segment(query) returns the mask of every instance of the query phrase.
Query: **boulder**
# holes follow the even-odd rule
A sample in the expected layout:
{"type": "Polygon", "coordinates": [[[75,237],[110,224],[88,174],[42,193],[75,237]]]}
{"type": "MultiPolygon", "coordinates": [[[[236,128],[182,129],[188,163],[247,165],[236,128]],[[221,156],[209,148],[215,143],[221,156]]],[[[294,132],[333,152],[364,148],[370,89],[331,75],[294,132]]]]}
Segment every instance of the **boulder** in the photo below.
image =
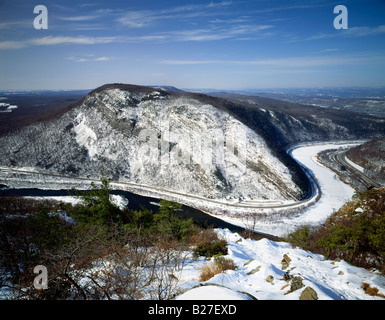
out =
{"type": "Polygon", "coordinates": [[[251,275],[259,271],[261,267],[262,266],[259,266],[255,268],[246,274],[251,275]]]}
{"type": "Polygon", "coordinates": [[[290,272],[285,272],[287,273],[283,274],[283,277],[284,281],[288,282],[294,277],[288,273],[290,272]]]}
{"type": "Polygon", "coordinates": [[[308,286],[302,291],[302,292],[299,299],[302,300],[318,300],[318,296],[315,290],[308,286]]]}
{"type": "Polygon", "coordinates": [[[300,276],[294,276],[291,281],[291,285],[290,290],[293,291],[297,290],[303,287],[304,287],[303,280],[300,276]]]}
{"type": "Polygon", "coordinates": [[[274,277],[272,275],[268,275],[268,278],[267,276],[266,281],[272,284],[273,286],[274,282],[274,277]]]}
{"type": "Polygon", "coordinates": [[[291,261],[291,260],[287,254],[284,254],[283,258],[281,262],[282,266],[282,270],[285,270],[289,265],[291,261]]]}
{"type": "Polygon", "coordinates": [[[245,266],[249,264],[255,260],[247,260],[249,261],[245,262],[243,266],[245,266]]]}

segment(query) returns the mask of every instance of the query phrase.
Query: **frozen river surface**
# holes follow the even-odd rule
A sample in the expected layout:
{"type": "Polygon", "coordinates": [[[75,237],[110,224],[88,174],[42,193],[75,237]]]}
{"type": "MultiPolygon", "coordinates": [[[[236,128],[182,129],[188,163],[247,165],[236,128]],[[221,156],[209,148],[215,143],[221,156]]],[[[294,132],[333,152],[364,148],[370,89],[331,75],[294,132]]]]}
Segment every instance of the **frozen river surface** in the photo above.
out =
{"type": "MultiPolygon", "coordinates": [[[[255,231],[269,234],[277,236],[284,236],[293,231],[298,227],[304,225],[317,225],[321,224],[345,203],[351,199],[355,191],[352,187],[339,180],[335,173],[327,168],[317,161],[316,157],[319,152],[330,149],[336,149],[340,147],[345,148],[357,145],[357,143],[345,143],[341,144],[331,143],[319,144],[308,146],[303,146],[297,147],[291,150],[291,154],[294,158],[308,169],[316,179],[319,188],[320,198],[316,203],[306,209],[300,214],[293,217],[279,217],[273,220],[263,220],[256,223],[255,231]]],[[[237,221],[231,220],[235,225],[237,221]]]]}

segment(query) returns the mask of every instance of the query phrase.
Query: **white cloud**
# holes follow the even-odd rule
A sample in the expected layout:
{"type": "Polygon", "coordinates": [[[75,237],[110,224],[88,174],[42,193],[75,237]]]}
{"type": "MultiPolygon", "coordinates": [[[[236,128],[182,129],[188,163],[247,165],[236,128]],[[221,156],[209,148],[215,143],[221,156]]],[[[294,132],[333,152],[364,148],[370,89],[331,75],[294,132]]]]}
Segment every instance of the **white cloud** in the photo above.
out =
{"type": "Polygon", "coordinates": [[[18,49],[33,46],[49,46],[70,44],[87,45],[117,43],[143,42],[154,41],[167,41],[171,42],[196,41],[213,41],[227,39],[236,39],[243,40],[248,39],[248,36],[266,36],[270,34],[264,31],[274,28],[274,26],[268,25],[242,25],[238,26],[231,26],[227,28],[189,29],[191,30],[171,31],[162,33],[132,36],[91,37],[83,36],[76,37],[70,36],[49,36],[17,41],[0,41],[0,50],[13,49],[18,49]]]}
{"type": "Polygon", "coordinates": [[[162,10],[145,10],[129,11],[120,16],[116,21],[123,25],[127,26],[131,28],[139,28],[146,27],[160,21],[168,21],[177,19],[182,20],[195,18],[205,16],[218,15],[218,8],[230,6],[233,2],[229,1],[216,2],[218,3],[211,2],[208,4],[192,4],[181,6],[171,8],[162,10]]]}
{"type": "MultiPolygon", "coordinates": [[[[238,26],[232,26],[224,28],[217,28],[219,27],[209,28],[191,29],[187,30],[173,31],[163,33],[157,36],[153,34],[154,40],[181,41],[214,41],[227,39],[242,40],[248,39],[249,37],[266,36],[270,34],[270,32],[264,32],[275,27],[271,25],[240,25],[238,26]]],[[[146,40],[145,37],[138,37],[138,39],[146,40]]]]}
{"type": "Polygon", "coordinates": [[[381,26],[373,27],[351,27],[347,29],[343,30],[339,30],[334,32],[317,34],[308,38],[304,39],[305,40],[317,40],[330,38],[343,37],[353,38],[356,37],[364,37],[385,34],[385,25],[379,25],[381,26]]]}
{"type": "Polygon", "coordinates": [[[26,40],[16,41],[4,41],[0,42],[0,50],[13,49],[18,49],[33,46],[50,46],[66,44],[93,45],[94,44],[106,44],[116,42],[121,42],[127,40],[125,37],[114,36],[112,37],[81,37],[59,36],[47,36],[40,38],[34,38],[26,40]]]}
{"type": "Polygon", "coordinates": [[[1,41],[0,44],[0,50],[16,49],[20,49],[26,47],[27,45],[25,42],[21,41],[1,41]]]}
{"type": "Polygon", "coordinates": [[[59,36],[46,36],[48,37],[39,38],[35,38],[27,42],[33,45],[44,45],[51,46],[49,45],[68,44],[84,44],[88,45],[93,44],[100,44],[109,43],[117,41],[120,37],[79,37],[59,36]]]}
{"type": "Polygon", "coordinates": [[[100,57],[93,60],[96,61],[98,62],[99,61],[109,61],[110,59],[110,58],[103,56],[104,57],[100,57]]]}
{"type": "Polygon", "coordinates": [[[14,29],[15,28],[20,27],[24,28],[32,26],[31,25],[31,21],[27,20],[23,20],[25,21],[10,21],[0,22],[0,30],[14,29]]]}
{"type": "Polygon", "coordinates": [[[57,18],[64,21],[73,22],[77,22],[93,20],[100,17],[100,15],[84,15],[82,16],[75,16],[63,17],[59,17],[57,18]]]}
{"type": "Polygon", "coordinates": [[[375,35],[385,34],[385,25],[381,25],[377,27],[354,27],[344,30],[347,32],[343,33],[347,36],[357,37],[361,37],[375,35]]]}
{"type": "Polygon", "coordinates": [[[116,20],[123,25],[127,26],[131,28],[141,28],[145,26],[147,26],[153,23],[153,21],[157,19],[157,18],[151,11],[144,10],[142,11],[127,12],[121,17],[116,20]]]}
{"type": "Polygon", "coordinates": [[[356,56],[345,56],[333,57],[329,56],[317,57],[300,57],[284,58],[268,59],[246,60],[158,60],[156,63],[168,65],[193,65],[216,64],[230,65],[247,66],[257,66],[275,68],[291,69],[292,68],[299,68],[320,67],[338,65],[349,65],[364,64],[377,62],[385,62],[385,56],[381,55],[358,55],[356,56]]]}
{"type": "Polygon", "coordinates": [[[87,54],[89,55],[84,55],[79,57],[73,56],[69,56],[65,59],[67,60],[77,62],[99,62],[110,61],[110,58],[105,56],[100,57],[96,58],[92,57],[95,55],[93,54],[87,54]]]}

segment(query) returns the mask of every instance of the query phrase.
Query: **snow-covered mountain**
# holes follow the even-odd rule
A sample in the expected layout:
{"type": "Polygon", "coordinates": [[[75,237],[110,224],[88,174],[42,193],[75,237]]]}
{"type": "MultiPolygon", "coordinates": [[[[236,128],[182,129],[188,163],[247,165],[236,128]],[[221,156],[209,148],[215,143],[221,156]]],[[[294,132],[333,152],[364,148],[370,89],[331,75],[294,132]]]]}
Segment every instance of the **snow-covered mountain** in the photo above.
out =
{"type": "Polygon", "coordinates": [[[98,178],[101,172],[115,180],[144,184],[210,198],[238,198],[284,200],[301,198],[302,190],[293,180],[292,174],[288,167],[277,158],[262,136],[252,130],[224,109],[207,102],[202,95],[196,94],[167,92],[154,88],[129,85],[114,84],[101,87],[91,92],[80,102],[60,117],[28,126],[16,132],[0,138],[0,165],[36,168],[40,171],[98,178]]]}

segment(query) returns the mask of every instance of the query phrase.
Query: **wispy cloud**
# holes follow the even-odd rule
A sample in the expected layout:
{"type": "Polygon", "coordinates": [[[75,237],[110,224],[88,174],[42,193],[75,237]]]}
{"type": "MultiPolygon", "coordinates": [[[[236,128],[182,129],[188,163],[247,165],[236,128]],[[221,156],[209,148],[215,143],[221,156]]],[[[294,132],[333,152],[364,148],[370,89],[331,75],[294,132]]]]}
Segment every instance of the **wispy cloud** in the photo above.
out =
{"type": "Polygon", "coordinates": [[[117,19],[117,22],[121,23],[123,25],[127,26],[131,28],[141,28],[148,25],[152,24],[154,20],[159,19],[152,11],[146,10],[142,10],[140,11],[134,11],[125,13],[125,14],[117,19]]]}
{"type": "MultiPolygon", "coordinates": [[[[82,9],[77,12],[61,10],[61,14],[53,16],[57,29],[62,28],[73,30],[107,30],[111,28],[111,21],[114,21],[119,14],[120,14],[120,10],[107,8],[108,9],[98,9],[90,11],[85,12],[84,5],[79,5],[82,9]],[[64,22],[65,24],[61,23],[59,22],[64,22]]],[[[96,4],[89,4],[89,8],[98,5],[96,4]]]]}
{"type": "Polygon", "coordinates": [[[275,27],[271,25],[239,25],[237,26],[219,27],[192,29],[176,31],[172,30],[173,31],[155,33],[130,36],[120,36],[98,37],[80,36],[76,37],[70,36],[49,36],[16,41],[0,41],[0,50],[17,49],[34,46],[48,46],[73,44],[84,45],[89,45],[115,43],[128,43],[151,42],[157,41],[170,42],[205,41],[212,41],[228,39],[237,39],[242,40],[250,36],[264,35],[261,33],[275,27]]]}
{"type": "MultiPolygon", "coordinates": [[[[63,35],[59,35],[20,40],[10,38],[0,41],[0,50],[20,49],[33,46],[78,45],[87,45],[117,43],[164,42],[203,42],[223,40],[248,40],[271,35],[271,31],[275,26],[267,24],[255,24],[255,21],[246,15],[235,17],[233,10],[227,10],[231,7],[237,8],[238,4],[228,1],[200,4],[189,4],[158,10],[140,10],[123,12],[119,9],[99,9],[88,12],[82,11],[77,12],[70,8],[60,8],[62,15],[55,15],[56,23],[51,24],[54,30],[74,30],[84,32],[86,36],[69,36],[63,31],[63,35]],[[112,30],[116,23],[120,26],[112,31],[118,35],[103,37],[87,35],[87,31],[102,30],[112,30]],[[134,29],[143,28],[135,34],[121,34],[122,26],[134,29]],[[143,29],[147,26],[152,26],[148,29],[143,29]],[[208,19],[200,20],[203,16],[208,19]]],[[[0,29],[7,28],[8,24],[0,24],[0,29]]]]}
{"type": "Polygon", "coordinates": [[[342,38],[346,38],[363,37],[380,35],[385,34],[385,25],[379,25],[381,26],[373,27],[366,27],[368,26],[360,27],[352,27],[344,30],[340,30],[340,32],[321,33],[304,39],[305,40],[316,40],[332,38],[340,37],[342,38]]]}
{"type": "Polygon", "coordinates": [[[274,28],[274,26],[270,25],[240,25],[238,26],[222,27],[218,27],[202,29],[194,29],[168,32],[163,34],[164,38],[170,41],[211,41],[229,39],[235,39],[241,36],[251,35],[255,36],[262,31],[274,28]]]}
{"type": "Polygon", "coordinates": [[[88,45],[95,44],[104,44],[113,42],[117,41],[120,37],[83,37],[58,36],[49,36],[41,38],[35,38],[31,40],[27,41],[27,44],[48,46],[62,44],[84,44],[88,45]]]}
{"type": "Polygon", "coordinates": [[[15,28],[20,27],[24,28],[32,26],[31,25],[31,21],[27,20],[22,20],[24,21],[10,21],[0,22],[0,30],[14,29],[15,28]]]}
{"type": "Polygon", "coordinates": [[[102,56],[104,57],[100,57],[93,60],[96,62],[110,61],[110,58],[108,57],[102,56]]]}
{"type": "Polygon", "coordinates": [[[217,10],[222,7],[226,7],[231,5],[233,3],[230,1],[224,1],[216,3],[212,2],[208,4],[192,4],[170,8],[158,11],[156,10],[142,10],[130,11],[126,12],[116,19],[116,21],[125,26],[132,28],[140,28],[149,26],[161,21],[180,20],[190,19],[204,16],[217,15],[219,13],[217,10]]]}
{"type": "Polygon", "coordinates": [[[23,41],[1,41],[0,44],[0,50],[4,50],[19,49],[24,48],[28,45],[23,41]]]}
{"type": "Polygon", "coordinates": [[[73,16],[63,17],[65,16],[57,17],[60,20],[71,22],[76,22],[87,21],[96,19],[100,17],[100,15],[84,15],[80,16],[73,16]]]}
{"type": "Polygon", "coordinates": [[[90,45],[97,44],[105,44],[114,42],[123,41],[123,38],[118,36],[108,37],[81,37],[59,36],[46,36],[46,37],[17,41],[4,41],[0,42],[0,50],[13,49],[18,49],[33,46],[50,46],[68,44],[90,45]]]}
{"type": "Polygon", "coordinates": [[[94,58],[94,54],[87,54],[89,55],[77,56],[69,56],[65,59],[67,60],[80,63],[85,62],[103,62],[112,60],[110,58],[105,56],[99,57],[94,58]]]}
{"type": "Polygon", "coordinates": [[[254,10],[253,13],[268,13],[282,11],[294,10],[305,9],[312,9],[330,6],[330,1],[319,1],[321,2],[316,2],[305,4],[284,5],[277,5],[260,9],[254,10]]]}
{"type": "Polygon", "coordinates": [[[337,65],[351,65],[381,62],[385,62],[385,56],[375,54],[373,55],[342,56],[336,57],[332,56],[314,57],[295,57],[285,58],[267,59],[245,60],[161,60],[155,61],[159,64],[172,65],[195,65],[216,64],[227,65],[250,66],[254,66],[289,69],[294,68],[298,68],[321,67],[337,65]]]}

